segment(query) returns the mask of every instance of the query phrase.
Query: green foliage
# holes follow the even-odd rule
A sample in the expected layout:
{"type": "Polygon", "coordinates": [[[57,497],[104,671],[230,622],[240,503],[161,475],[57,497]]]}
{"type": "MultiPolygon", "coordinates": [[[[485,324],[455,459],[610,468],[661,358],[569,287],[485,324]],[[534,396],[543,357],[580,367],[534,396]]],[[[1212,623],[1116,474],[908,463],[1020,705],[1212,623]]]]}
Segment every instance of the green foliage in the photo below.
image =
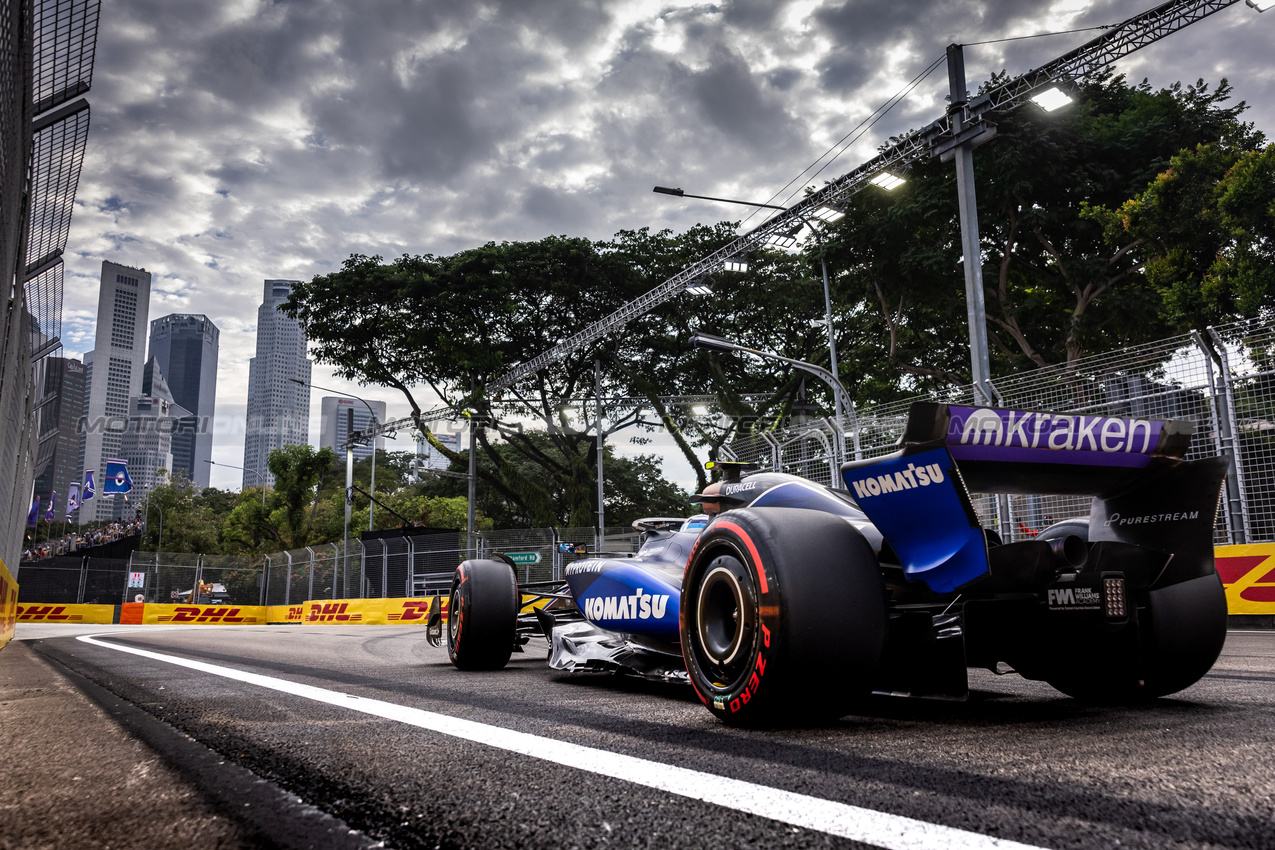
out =
{"type": "MultiPolygon", "coordinates": [[[[1213,90],[1203,82],[1154,91],[1148,85],[1128,86],[1122,77],[1104,76],[1088,80],[1078,103],[1052,114],[1028,107],[997,117],[998,137],[975,152],[985,296],[994,375],[1076,359],[1084,354],[1157,339],[1179,330],[1181,316],[1166,308],[1161,288],[1129,258],[1129,246],[1110,243],[1110,221],[1093,211],[1116,208],[1145,189],[1179,152],[1207,142],[1247,151],[1261,142],[1261,134],[1237,120],[1245,105],[1229,104],[1230,88],[1225,79],[1213,90]]],[[[905,186],[891,195],[873,191],[860,192],[837,228],[834,252],[837,267],[847,271],[835,299],[852,307],[860,329],[875,329],[877,355],[903,374],[867,390],[878,397],[891,391],[933,388],[969,380],[968,336],[953,165],[932,160],[917,165],[905,186]]],[[[870,357],[875,349],[869,341],[863,351],[870,357]]]]}
{"type": "Polygon", "coordinates": [[[1198,328],[1244,316],[1253,316],[1275,305],[1275,145],[1261,150],[1246,150],[1224,142],[1182,151],[1140,194],[1115,209],[1096,207],[1085,211],[1089,217],[1102,223],[1108,244],[1122,249],[1125,264],[1140,270],[1162,304],[1162,316],[1178,330],[1198,328]]]}

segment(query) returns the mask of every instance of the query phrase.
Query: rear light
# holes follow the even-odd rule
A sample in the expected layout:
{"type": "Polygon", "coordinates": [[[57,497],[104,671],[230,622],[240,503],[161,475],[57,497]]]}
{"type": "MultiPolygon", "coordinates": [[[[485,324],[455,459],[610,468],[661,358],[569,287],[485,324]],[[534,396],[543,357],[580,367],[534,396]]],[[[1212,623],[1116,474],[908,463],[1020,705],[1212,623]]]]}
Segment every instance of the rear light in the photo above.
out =
{"type": "Polygon", "coordinates": [[[1106,616],[1111,619],[1125,619],[1128,615],[1128,610],[1125,581],[1123,577],[1103,577],[1104,607],[1106,616]]]}

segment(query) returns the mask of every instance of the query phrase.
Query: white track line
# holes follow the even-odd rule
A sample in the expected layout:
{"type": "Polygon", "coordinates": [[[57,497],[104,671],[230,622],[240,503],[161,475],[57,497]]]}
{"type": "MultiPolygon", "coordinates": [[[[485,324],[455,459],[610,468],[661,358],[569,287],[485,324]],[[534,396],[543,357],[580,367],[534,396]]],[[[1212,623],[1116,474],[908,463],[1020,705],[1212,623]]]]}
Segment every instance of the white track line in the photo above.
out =
{"type": "Polygon", "coordinates": [[[89,644],[195,670],[418,727],[438,733],[605,776],[796,826],[874,845],[889,850],[969,850],[995,848],[1036,850],[1028,845],[747,782],[431,712],[198,661],[101,641],[92,636],[81,636],[77,639],[89,644]]]}

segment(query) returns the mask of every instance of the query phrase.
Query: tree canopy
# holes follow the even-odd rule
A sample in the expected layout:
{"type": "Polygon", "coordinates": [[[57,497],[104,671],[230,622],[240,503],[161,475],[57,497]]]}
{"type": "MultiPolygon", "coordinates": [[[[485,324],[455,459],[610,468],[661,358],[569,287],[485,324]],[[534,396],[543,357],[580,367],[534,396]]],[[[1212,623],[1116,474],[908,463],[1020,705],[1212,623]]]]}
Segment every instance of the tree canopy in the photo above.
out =
{"type": "MultiPolygon", "coordinates": [[[[821,251],[830,268],[840,376],[858,404],[883,401],[969,382],[968,334],[954,168],[936,159],[915,164],[904,187],[889,194],[869,188],[846,201],[845,217],[799,254],[757,250],[746,274],[714,273],[704,280],[713,297],[682,296],[630,320],[623,330],[529,377],[494,406],[485,388],[494,378],[573,336],[735,238],[733,222],[672,231],[625,230],[604,241],[554,235],[538,241],[491,243],[449,256],[349,257],[339,270],[295,287],[284,309],[304,326],[316,357],[350,380],[397,388],[428,435],[421,413],[434,394],[457,413],[472,407],[490,426],[478,431],[479,473],[489,493],[523,522],[576,521],[594,511],[597,429],[613,442],[628,429],[664,428],[696,470],[741,428],[766,429],[811,402],[831,410],[829,390],[789,369],[739,356],[687,351],[684,341],[697,330],[829,366],[820,278],[821,251]],[[713,394],[724,426],[691,416],[668,397],[713,394]],[[595,362],[605,398],[628,398],[597,420],[584,403],[595,396],[595,362]]],[[[999,135],[974,153],[992,375],[1076,360],[1087,353],[1143,342],[1271,306],[1271,161],[1261,133],[1242,121],[1226,80],[1155,90],[1106,73],[1085,81],[1075,105],[1053,114],[1030,107],[995,116],[999,135]]]]}

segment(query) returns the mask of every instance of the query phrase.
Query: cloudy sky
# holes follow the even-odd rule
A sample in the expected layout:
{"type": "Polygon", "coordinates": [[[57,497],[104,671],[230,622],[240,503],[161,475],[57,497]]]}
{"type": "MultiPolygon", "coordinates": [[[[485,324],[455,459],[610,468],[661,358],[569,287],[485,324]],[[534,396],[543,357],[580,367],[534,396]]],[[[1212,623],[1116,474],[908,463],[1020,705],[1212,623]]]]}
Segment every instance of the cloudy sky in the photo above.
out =
{"type": "MultiPolygon", "coordinates": [[[[263,278],[307,279],[334,269],[350,254],[448,253],[494,240],[537,239],[552,233],[604,238],[623,228],[668,227],[739,217],[733,209],[652,195],[657,182],[708,195],[769,199],[944,52],[945,45],[1116,23],[1150,6],[1152,0],[740,0],[715,3],[636,0],[104,0],[91,102],[92,124],[68,250],[64,334],[69,357],[92,348],[101,260],[144,267],[153,273],[151,318],[174,312],[205,313],[221,328],[216,461],[241,465],[244,402],[263,278]]],[[[1123,61],[1119,69],[1156,85],[1228,76],[1259,127],[1275,136],[1275,11],[1260,14],[1239,3],[1123,61]]],[[[942,67],[817,179],[840,175],[870,156],[883,139],[940,117],[947,86],[942,67]]],[[[1001,68],[1019,74],[1087,41],[1095,32],[966,47],[970,88],[1001,68]]],[[[391,416],[407,414],[406,405],[390,390],[349,388],[389,403],[391,416]]],[[[238,488],[238,472],[214,469],[213,485],[238,488]]],[[[314,381],[344,388],[323,365],[316,365],[314,381]]]]}

